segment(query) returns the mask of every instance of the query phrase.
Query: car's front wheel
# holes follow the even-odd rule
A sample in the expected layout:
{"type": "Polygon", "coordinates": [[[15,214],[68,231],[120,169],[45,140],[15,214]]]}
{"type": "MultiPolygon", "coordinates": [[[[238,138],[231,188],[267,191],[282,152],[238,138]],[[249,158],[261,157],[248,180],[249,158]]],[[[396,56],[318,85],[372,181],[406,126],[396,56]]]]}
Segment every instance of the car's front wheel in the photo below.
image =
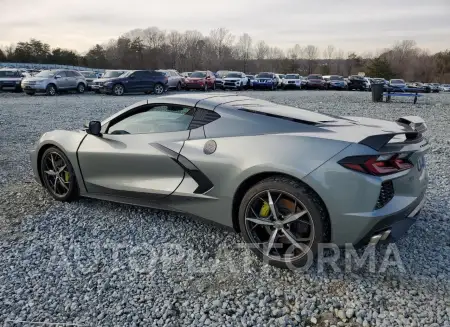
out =
{"type": "Polygon", "coordinates": [[[46,89],[46,94],[50,96],[55,96],[57,92],[56,86],[53,84],[49,84],[46,89]]]}
{"type": "Polygon", "coordinates": [[[268,178],[260,182],[248,190],[240,204],[239,213],[239,225],[243,238],[250,246],[252,251],[265,262],[281,268],[299,268],[312,263],[319,244],[326,239],[327,216],[326,211],[322,202],[315,193],[303,184],[291,178],[278,176],[268,178]]]}
{"type": "Polygon", "coordinates": [[[77,93],[81,94],[85,92],[85,85],[83,83],[79,83],[77,86],[77,90],[76,88],[77,93]]]}
{"type": "Polygon", "coordinates": [[[56,147],[49,147],[42,155],[40,161],[40,172],[43,183],[50,195],[57,200],[62,201],[68,201],[76,199],[79,195],[79,189],[73,167],[64,152],[56,147]]]}

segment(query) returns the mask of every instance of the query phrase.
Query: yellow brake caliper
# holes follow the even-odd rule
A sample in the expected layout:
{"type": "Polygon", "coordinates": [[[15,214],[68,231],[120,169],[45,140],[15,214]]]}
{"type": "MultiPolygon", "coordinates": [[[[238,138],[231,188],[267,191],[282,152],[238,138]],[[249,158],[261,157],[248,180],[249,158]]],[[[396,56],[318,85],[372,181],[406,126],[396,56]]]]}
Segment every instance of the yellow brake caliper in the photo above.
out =
{"type": "Polygon", "coordinates": [[[260,210],[259,216],[260,215],[262,217],[268,217],[268,216],[270,212],[270,207],[268,203],[269,202],[264,201],[264,202],[260,210]]]}
{"type": "Polygon", "coordinates": [[[66,183],[69,182],[70,174],[69,172],[65,172],[64,177],[66,183]]]}

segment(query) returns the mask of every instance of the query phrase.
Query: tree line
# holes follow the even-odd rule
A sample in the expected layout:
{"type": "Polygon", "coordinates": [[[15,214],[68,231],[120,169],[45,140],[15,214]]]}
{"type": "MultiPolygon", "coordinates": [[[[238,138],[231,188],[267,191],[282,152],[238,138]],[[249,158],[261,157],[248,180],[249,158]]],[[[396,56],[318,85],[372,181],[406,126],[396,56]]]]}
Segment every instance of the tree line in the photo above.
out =
{"type": "Polygon", "coordinates": [[[0,50],[0,61],[13,62],[72,65],[103,69],[146,69],[169,68],[181,71],[189,71],[207,69],[214,71],[221,70],[236,70],[252,73],[263,71],[272,71],[282,73],[298,73],[302,75],[317,73],[325,75],[334,74],[346,76],[363,72],[370,77],[403,78],[409,81],[438,82],[450,82],[450,49],[433,54],[421,48],[412,40],[399,41],[391,47],[385,49],[374,55],[370,53],[360,54],[353,52],[346,53],[333,45],[329,45],[321,51],[316,45],[296,45],[285,51],[275,46],[271,46],[264,41],[255,42],[249,34],[245,33],[237,37],[225,28],[218,28],[205,35],[195,30],[190,30],[183,33],[176,31],[167,32],[156,27],[150,27],[146,29],[135,29],[104,44],[97,44],[83,55],[69,49],[53,48],[48,44],[36,39],[20,42],[0,50]]]}

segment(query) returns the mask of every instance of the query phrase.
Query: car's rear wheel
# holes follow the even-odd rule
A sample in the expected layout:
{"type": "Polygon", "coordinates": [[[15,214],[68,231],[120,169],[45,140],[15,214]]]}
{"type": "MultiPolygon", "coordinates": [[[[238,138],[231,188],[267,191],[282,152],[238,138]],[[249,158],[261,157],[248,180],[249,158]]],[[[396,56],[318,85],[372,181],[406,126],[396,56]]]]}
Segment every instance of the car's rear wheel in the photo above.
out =
{"type": "Polygon", "coordinates": [[[46,94],[49,96],[55,96],[57,92],[56,87],[54,84],[49,84],[46,89],[46,94]]]}
{"type": "Polygon", "coordinates": [[[177,91],[181,91],[182,89],[182,84],[179,82],[177,85],[176,89],[177,91]]]}
{"type": "Polygon", "coordinates": [[[245,241],[250,244],[251,249],[259,258],[272,265],[282,268],[299,268],[312,261],[317,251],[318,244],[325,240],[325,235],[327,218],[326,211],[321,201],[316,194],[304,185],[297,181],[286,177],[270,177],[257,184],[247,191],[240,205],[239,214],[239,223],[241,232],[245,241]]]}
{"type": "Polygon", "coordinates": [[[162,84],[158,83],[154,85],[153,93],[159,95],[163,93],[164,93],[164,86],[162,84]]]}
{"type": "Polygon", "coordinates": [[[85,92],[85,85],[83,83],[79,83],[77,86],[77,90],[76,88],[77,93],[81,94],[85,92]]]}
{"type": "Polygon", "coordinates": [[[64,152],[56,147],[50,147],[42,154],[40,162],[40,173],[45,187],[52,197],[59,201],[68,201],[76,199],[79,195],[79,189],[73,167],[64,152]]]}
{"type": "Polygon", "coordinates": [[[122,96],[124,93],[124,89],[123,85],[119,84],[115,84],[113,87],[113,94],[117,96],[122,96]]]}

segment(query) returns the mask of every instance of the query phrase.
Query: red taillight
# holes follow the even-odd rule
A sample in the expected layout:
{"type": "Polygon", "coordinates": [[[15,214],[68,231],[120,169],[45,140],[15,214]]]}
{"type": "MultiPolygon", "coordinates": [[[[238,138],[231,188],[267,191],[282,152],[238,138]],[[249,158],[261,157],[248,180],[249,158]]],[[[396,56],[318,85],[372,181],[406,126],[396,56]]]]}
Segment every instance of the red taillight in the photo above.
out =
{"type": "Polygon", "coordinates": [[[349,169],[360,172],[374,175],[378,176],[391,174],[410,169],[413,167],[413,164],[405,158],[398,158],[398,153],[393,155],[367,156],[348,157],[338,162],[341,164],[341,165],[349,169]]]}

